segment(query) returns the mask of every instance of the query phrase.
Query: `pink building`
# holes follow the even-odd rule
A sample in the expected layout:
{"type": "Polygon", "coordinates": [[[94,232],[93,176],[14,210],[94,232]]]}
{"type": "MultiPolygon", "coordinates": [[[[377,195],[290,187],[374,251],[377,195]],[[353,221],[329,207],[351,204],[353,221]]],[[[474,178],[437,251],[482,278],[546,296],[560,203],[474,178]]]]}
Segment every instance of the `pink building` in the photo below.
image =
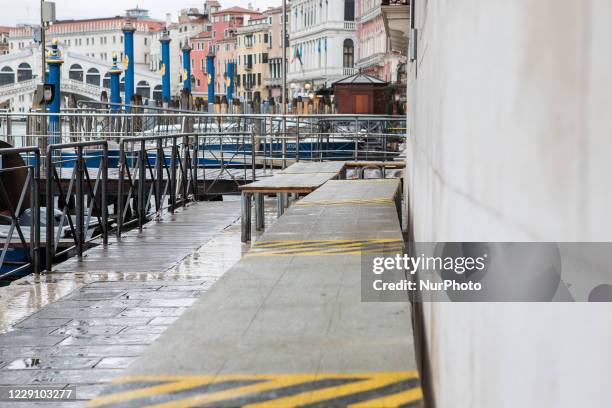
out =
{"type": "Polygon", "coordinates": [[[222,40],[228,35],[228,29],[231,29],[243,26],[251,18],[261,17],[261,12],[240,7],[235,6],[212,13],[211,16],[213,39],[213,44],[217,41],[222,40]]]}
{"type": "Polygon", "coordinates": [[[206,94],[208,85],[207,78],[206,58],[209,52],[209,50],[212,44],[212,32],[208,31],[204,31],[189,40],[192,48],[191,56],[192,70],[192,75],[194,76],[195,80],[192,91],[196,96],[202,96],[202,94],[206,94]]]}
{"type": "Polygon", "coordinates": [[[401,65],[406,63],[406,58],[407,47],[395,45],[385,22],[386,8],[393,7],[402,12],[408,9],[408,0],[397,1],[381,0],[356,0],[356,30],[358,53],[359,58],[355,66],[363,72],[391,83],[398,81],[398,69],[401,65]]]}
{"type": "Polygon", "coordinates": [[[215,93],[225,94],[225,80],[224,75],[227,69],[227,62],[233,60],[235,53],[235,29],[242,26],[251,18],[261,17],[262,14],[258,11],[247,9],[240,7],[231,7],[226,9],[215,11],[210,13],[210,29],[199,34],[191,38],[190,41],[192,48],[192,69],[195,80],[193,91],[195,96],[203,96],[207,94],[207,88],[208,84],[207,79],[206,59],[212,46],[215,47],[215,66],[216,70],[215,83],[215,93]]]}

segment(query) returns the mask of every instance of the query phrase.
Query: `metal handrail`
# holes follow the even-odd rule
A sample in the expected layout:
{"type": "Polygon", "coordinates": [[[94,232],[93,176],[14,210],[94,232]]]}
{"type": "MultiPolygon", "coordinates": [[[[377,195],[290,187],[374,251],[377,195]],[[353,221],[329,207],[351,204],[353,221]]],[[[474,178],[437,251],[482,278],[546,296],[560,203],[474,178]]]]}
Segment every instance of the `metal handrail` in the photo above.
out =
{"type": "Polygon", "coordinates": [[[28,172],[26,182],[21,192],[18,204],[16,208],[12,206],[7,192],[1,177],[0,180],[0,194],[9,207],[9,215],[11,219],[11,225],[0,254],[0,268],[4,265],[7,253],[10,246],[13,234],[16,229],[20,243],[27,251],[29,258],[27,263],[12,270],[5,273],[0,273],[0,277],[4,278],[30,268],[35,272],[39,272],[40,268],[40,254],[39,250],[41,246],[40,239],[40,211],[38,203],[38,188],[40,157],[40,150],[36,147],[25,147],[23,148],[6,148],[0,149],[0,157],[11,154],[21,154],[25,153],[34,155],[34,163],[19,167],[5,168],[0,168],[0,174],[12,172],[25,168],[28,172]],[[21,208],[29,186],[30,206],[33,213],[31,217],[30,227],[30,239],[28,244],[23,233],[19,219],[21,208]]]}
{"type": "Polygon", "coordinates": [[[108,156],[108,141],[87,141],[74,143],[54,144],[48,145],[46,151],[46,267],[46,271],[51,271],[54,259],[58,256],[76,248],[77,254],[81,259],[85,248],[86,244],[99,236],[86,237],[85,216],[85,195],[90,200],[87,221],[91,217],[92,211],[96,211],[104,246],[108,244],[108,226],[109,222],[107,204],[108,156]],[[70,185],[66,191],[63,190],[57,168],[62,168],[66,161],[61,158],[61,152],[67,149],[75,149],[76,156],[73,160],[75,164],[72,175],[70,185]],[[85,164],[85,148],[102,147],[102,154],[98,171],[94,185],[92,185],[88,168],[85,164]],[[64,220],[66,216],[73,236],[74,245],[67,249],[61,251],[57,251],[64,220]],[[54,214],[55,205],[54,183],[59,194],[59,200],[58,205],[62,205],[62,218],[58,227],[58,232],[56,237],[54,214]],[[76,218],[76,227],[68,213],[70,200],[73,196],[72,189],[74,185],[74,194],[76,218]],[[60,155],[60,160],[54,160],[54,156],[58,151],[60,155]],[[98,195],[100,199],[99,208],[97,202],[98,195]]]}

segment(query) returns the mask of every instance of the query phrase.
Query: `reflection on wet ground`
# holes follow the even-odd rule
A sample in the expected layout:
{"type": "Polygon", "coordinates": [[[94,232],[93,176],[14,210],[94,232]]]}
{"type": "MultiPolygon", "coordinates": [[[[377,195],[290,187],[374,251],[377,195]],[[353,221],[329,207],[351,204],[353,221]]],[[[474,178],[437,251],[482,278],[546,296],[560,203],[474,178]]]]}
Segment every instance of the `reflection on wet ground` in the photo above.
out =
{"type": "MultiPolygon", "coordinates": [[[[117,375],[134,360],[224,273],[248,251],[248,246],[241,244],[237,202],[226,203],[228,215],[219,210],[224,203],[217,203],[217,219],[206,221],[211,235],[200,247],[182,256],[182,260],[166,270],[157,272],[116,271],[108,272],[82,269],[75,272],[55,272],[51,274],[31,275],[0,288],[0,331],[4,332],[0,337],[0,385],[27,384],[77,385],[77,396],[80,401],[92,398],[109,380],[117,375]]],[[[269,226],[276,218],[276,201],[272,198],[266,200],[266,222],[269,226]]],[[[168,244],[163,250],[176,252],[183,250],[168,244]]],[[[129,235],[123,240],[130,245],[139,239],[131,240],[129,235]]],[[[152,227],[143,234],[154,233],[156,227],[152,227]]],[[[109,256],[114,253],[111,245],[109,256]]]]}

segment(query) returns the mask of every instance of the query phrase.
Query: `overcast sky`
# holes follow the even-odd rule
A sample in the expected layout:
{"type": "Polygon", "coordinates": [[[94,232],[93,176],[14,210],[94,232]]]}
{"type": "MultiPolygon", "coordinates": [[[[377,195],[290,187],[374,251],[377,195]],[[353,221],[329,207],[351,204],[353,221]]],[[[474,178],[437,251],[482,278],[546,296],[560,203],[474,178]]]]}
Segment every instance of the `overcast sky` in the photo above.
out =
{"type": "MultiPolygon", "coordinates": [[[[183,8],[194,7],[202,8],[204,1],[182,0],[55,0],[57,17],[59,19],[93,18],[123,15],[125,10],[137,6],[150,10],[150,16],[164,21],[166,13],[171,13],[176,21],[179,10],[183,8]]],[[[0,25],[14,26],[19,23],[35,23],[39,18],[40,0],[0,0],[0,25]]],[[[281,0],[219,0],[223,8],[236,5],[246,7],[253,2],[253,6],[262,10],[268,7],[281,5],[281,0]]]]}

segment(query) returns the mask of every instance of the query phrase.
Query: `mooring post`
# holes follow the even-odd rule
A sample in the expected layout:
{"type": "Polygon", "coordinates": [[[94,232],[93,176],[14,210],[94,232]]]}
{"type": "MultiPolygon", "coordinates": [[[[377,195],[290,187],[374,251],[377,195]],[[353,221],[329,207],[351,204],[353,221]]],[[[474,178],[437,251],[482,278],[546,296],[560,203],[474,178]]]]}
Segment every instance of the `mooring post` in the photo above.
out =
{"type": "Polygon", "coordinates": [[[126,106],[125,108],[126,112],[130,112],[130,108],[132,103],[132,97],[134,94],[134,33],[136,30],[130,21],[128,21],[122,28],[124,35],[124,58],[125,80],[125,102],[126,106]]]}

